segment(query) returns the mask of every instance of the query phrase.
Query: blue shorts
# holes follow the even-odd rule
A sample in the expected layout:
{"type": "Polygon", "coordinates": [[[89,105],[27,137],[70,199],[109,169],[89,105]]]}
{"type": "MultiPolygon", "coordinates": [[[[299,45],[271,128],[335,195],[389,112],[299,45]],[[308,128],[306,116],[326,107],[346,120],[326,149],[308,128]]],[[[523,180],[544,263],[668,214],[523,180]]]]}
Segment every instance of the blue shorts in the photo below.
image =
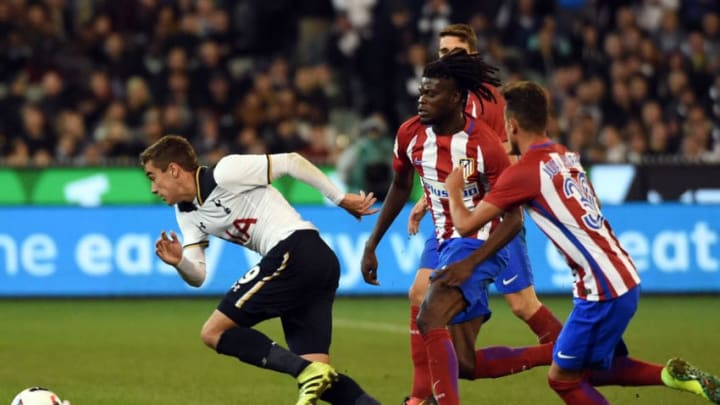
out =
{"type": "Polygon", "coordinates": [[[529,258],[525,238],[525,230],[524,228],[505,246],[508,250],[510,257],[508,265],[499,275],[495,280],[494,284],[498,292],[504,295],[518,292],[534,284],[532,269],[529,258]]]}
{"type": "MultiPolygon", "coordinates": [[[[508,264],[494,281],[496,290],[503,295],[518,292],[534,284],[534,280],[525,240],[525,232],[524,227],[506,246],[510,255],[508,264]]],[[[424,249],[421,256],[419,268],[434,269],[438,269],[439,257],[437,246],[437,240],[434,235],[426,240],[424,249]]]]}
{"type": "MultiPolygon", "coordinates": [[[[465,309],[455,316],[450,323],[455,324],[471,320],[483,316],[488,320],[491,314],[488,302],[488,286],[507,265],[509,256],[508,250],[505,246],[493,256],[476,267],[470,277],[459,288],[468,304],[465,309]]],[[[443,242],[440,247],[438,264],[439,268],[465,258],[484,243],[480,240],[467,238],[454,238],[443,242]]]]}
{"type": "Polygon", "coordinates": [[[636,287],[625,294],[613,300],[597,302],[582,300],[575,297],[573,309],[564,325],[553,349],[553,360],[562,368],[567,370],[598,369],[610,369],[614,356],[627,354],[622,336],[637,308],[640,288],[636,287]]]}
{"type": "Polygon", "coordinates": [[[438,246],[436,237],[433,235],[427,239],[420,260],[419,268],[424,269],[437,269],[438,267],[439,257],[438,246]]]}

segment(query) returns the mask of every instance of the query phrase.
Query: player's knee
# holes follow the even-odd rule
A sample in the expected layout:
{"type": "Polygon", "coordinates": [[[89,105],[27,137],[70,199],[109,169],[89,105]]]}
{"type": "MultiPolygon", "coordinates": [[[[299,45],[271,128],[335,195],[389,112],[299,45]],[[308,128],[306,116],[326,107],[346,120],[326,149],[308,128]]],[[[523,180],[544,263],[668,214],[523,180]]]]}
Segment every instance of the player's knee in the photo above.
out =
{"type": "Polygon", "coordinates": [[[408,294],[409,301],[412,306],[419,306],[422,304],[426,291],[424,287],[417,285],[417,283],[413,283],[409,289],[408,294]]]}
{"type": "Polygon", "coordinates": [[[517,295],[507,301],[513,314],[518,317],[524,320],[530,319],[535,312],[539,309],[542,304],[540,302],[536,297],[532,296],[517,295]]]}
{"type": "Polygon", "coordinates": [[[201,340],[204,344],[210,348],[215,349],[222,334],[214,328],[207,324],[205,324],[201,330],[200,335],[201,340]]]}

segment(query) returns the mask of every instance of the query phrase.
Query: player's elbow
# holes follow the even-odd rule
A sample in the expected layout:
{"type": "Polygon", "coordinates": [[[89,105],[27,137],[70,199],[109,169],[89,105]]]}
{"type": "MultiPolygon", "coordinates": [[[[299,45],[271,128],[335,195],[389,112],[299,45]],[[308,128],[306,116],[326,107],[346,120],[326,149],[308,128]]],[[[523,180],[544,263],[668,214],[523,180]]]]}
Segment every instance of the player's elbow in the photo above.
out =
{"type": "Polygon", "coordinates": [[[471,235],[476,230],[467,222],[469,221],[460,221],[456,226],[457,231],[462,237],[466,237],[471,235]]]}
{"type": "Polygon", "coordinates": [[[206,278],[206,271],[203,269],[197,271],[192,274],[189,274],[183,277],[185,281],[188,285],[192,287],[197,288],[201,287],[204,283],[206,278]]]}

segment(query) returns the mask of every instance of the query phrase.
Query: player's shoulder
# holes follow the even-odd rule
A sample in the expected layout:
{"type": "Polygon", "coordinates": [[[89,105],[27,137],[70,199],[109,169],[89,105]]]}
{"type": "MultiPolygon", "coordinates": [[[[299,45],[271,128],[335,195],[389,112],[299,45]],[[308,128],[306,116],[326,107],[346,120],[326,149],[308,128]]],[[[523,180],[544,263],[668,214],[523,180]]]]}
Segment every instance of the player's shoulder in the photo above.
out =
{"type": "Polygon", "coordinates": [[[400,137],[410,136],[426,126],[420,122],[420,116],[415,115],[402,123],[398,129],[397,136],[400,137]]]}

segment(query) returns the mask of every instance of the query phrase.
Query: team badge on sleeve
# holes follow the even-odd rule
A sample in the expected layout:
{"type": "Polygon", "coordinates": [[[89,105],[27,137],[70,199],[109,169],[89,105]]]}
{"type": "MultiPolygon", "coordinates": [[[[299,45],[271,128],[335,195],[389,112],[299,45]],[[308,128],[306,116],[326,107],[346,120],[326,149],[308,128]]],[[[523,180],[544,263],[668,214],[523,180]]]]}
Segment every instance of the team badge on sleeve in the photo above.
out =
{"type": "Polygon", "coordinates": [[[463,176],[466,180],[473,175],[476,171],[475,164],[475,160],[468,158],[461,158],[459,161],[459,166],[462,167],[463,171],[463,176]]]}

